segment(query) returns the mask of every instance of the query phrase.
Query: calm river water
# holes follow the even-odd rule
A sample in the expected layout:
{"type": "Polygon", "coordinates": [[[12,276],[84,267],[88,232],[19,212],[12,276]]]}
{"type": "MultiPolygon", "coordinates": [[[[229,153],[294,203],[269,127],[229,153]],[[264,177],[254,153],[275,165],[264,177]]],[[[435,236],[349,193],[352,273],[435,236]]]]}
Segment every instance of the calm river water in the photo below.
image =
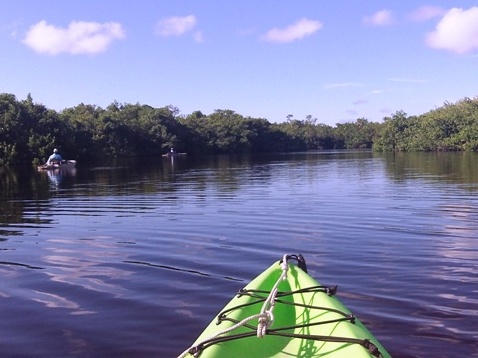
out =
{"type": "Polygon", "coordinates": [[[307,261],[311,275],[324,284],[339,284],[338,297],[369,327],[394,357],[478,357],[478,155],[471,153],[431,153],[387,155],[367,152],[319,152],[254,157],[158,158],[90,166],[80,163],[75,171],[63,173],[40,173],[30,168],[0,168],[0,357],[175,357],[188,347],[205,326],[237,290],[286,253],[302,253],[307,261]]]}

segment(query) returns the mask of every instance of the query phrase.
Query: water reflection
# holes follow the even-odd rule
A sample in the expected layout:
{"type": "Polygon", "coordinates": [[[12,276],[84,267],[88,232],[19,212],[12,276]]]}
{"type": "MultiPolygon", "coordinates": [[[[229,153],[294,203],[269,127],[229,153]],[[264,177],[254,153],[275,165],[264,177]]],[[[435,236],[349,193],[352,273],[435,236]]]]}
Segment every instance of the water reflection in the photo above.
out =
{"type": "Polygon", "coordinates": [[[52,281],[72,285],[77,285],[87,290],[107,293],[116,297],[123,295],[126,291],[121,285],[113,283],[117,280],[128,279],[132,274],[131,272],[108,264],[110,262],[116,262],[121,261],[124,257],[120,250],[118,244],[105,238],[97,239],[93,238],[79,242],[71,239],[49,239],[46,249],[47,253],[41,259],[51,267],[46,273],[52,281]]]}
{"type": "Polygon", "coordinates": [[[58,190],[60,187],[65,177],[75,177],[77,172],[77,168],[72,168],[70,169],[64,169],[60,170],[60,169],[42,171],[42,173],[46,173],[50,181],[51,186],[50,187],[54,190],[58,190]]]}
{"type": "Polygon", "coordinates": [[[375,157],[384,159],[387,167],[387,171],[392,178],[402,181],[416,178],[421,179],[428,177],[431,181],[449,184],[474,184],[468,188],[478,190],[478,153],[474,152],[457,152],[419,153],[399,153],[373,153],[375,157]]]}
{"type": "Polygon", "coordinates": [[[31,299],[34,301],[42,303],[49,308],[66,308],[77,311],[79,309],[79,305],[69,300],[64,297],[50,293],[37,291],[33,291],[31,299]]]}
{"type": "Polygon", "coordinates": [[[335,165],[337,170],[344,168],[352,161],[360,160],[375,164],[373,168],[365,166],[356,167],[364,178],[379,170],[385,169],[386,176],[392,179],[401,181],[428,178],[436,183],[468,185],[464,189],[474,190],[478,189],[478,153],[376,153],[364,151],[332,151],[328,152],[300,153],[283,155],[239,156],[214,156],[199,158],[186,157],[182,158],[151,158],[140,162],[134,159],[117,160],[107,165],[87,167],[85,163],[82,167],[67,171],[46,171],[46,173],[36,173],[30,168],[0,168],[0,199],[6,201],[14,192],[16,197],[21,196],[48,197],[62,189],[70,189],[79,179],[83,184],[75,187],[75,192],[80,195],[88,195],[131,194],[129,185],[126,192],[124,182],[136,184],[135,193],[148,193],[166,190],[172,191],[177,190],[172,179],[196,183],[199,189],[212,185],[219,185],[222,191],[226,190],[232,192],[240,190],[243,185],[247,185],[251,179],[249,172],[247,176],[241,175],[246,169],[254,172],[254,180],[263,182],[266,187],[277,172],[286,165],[291,175],[296,176],[298,181],[303,180],[314,181],[321,180],[320,176],[331,170],[330,164],[335,165]],[[302,170],[295,172],[294,168],[302,168],[305,160],[309,168],[323,164],[324,172],[314,170],[303,172],[302,170]],[[45,176],[48,180],[48,186],[45,186],[45,176]]]}

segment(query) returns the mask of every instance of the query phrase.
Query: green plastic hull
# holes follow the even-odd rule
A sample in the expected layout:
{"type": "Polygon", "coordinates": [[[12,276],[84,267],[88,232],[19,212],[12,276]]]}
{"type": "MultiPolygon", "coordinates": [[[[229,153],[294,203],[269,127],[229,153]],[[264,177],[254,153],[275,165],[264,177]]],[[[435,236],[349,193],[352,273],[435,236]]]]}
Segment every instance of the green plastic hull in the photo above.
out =
{"type": "MultiPolygon", "coordinates": [[[[280,297],[281,302],[277,302],[273,310],[274,320],[271,330],[283,327],[296,327],[277,332],[288,335],[308,336],[304,338],[290,337],[273,334],[266,334],[262,339],[254,335],[258,322],[257,318],[249,323],[250,327],[242,326],[220,337],[245,333],[250,333],[250,337],[242,338],[213,344],[203,349],[198,356],[202,358],[219,357],[334,357],[358,358],[363,357],[374,357],[366,348],[359,344],[347,342],[328,342],[327,337],[336,337],[362,340],[367,339],[376,346],[383,358],[390,357],[385,349],[365,326],[356,317],[354,322],[344,319],[342,313],[352,314],[337,298],[326,293],[314,291],[280,297]],[[320,335],[326,338],[321,340],[320,335]]],[[[244,306],[238,309],[232,309],[238,305],[250,304],[259,300],[248,295],[238,295],[231,300],[221,312],[232,310],[226,313],[226,317],[239,321],[259,313],[263,305],[263,301],[244,306]]],[[[294,291],[319,285],[319,283],[301,269],[289,262],[288,278],[280,283],[278,287],[279,291],[284,292],[294,291]]],[[[245,289],[256,289],[270,291],[276,283],[282,272],[280,263],[276,262],[247,285],[245,289]]],[[[222,320],[219,325],[216,317],[207,327],[193,344],[194,346],[208,338],[235,324],[228,320],[222,320]]]]}

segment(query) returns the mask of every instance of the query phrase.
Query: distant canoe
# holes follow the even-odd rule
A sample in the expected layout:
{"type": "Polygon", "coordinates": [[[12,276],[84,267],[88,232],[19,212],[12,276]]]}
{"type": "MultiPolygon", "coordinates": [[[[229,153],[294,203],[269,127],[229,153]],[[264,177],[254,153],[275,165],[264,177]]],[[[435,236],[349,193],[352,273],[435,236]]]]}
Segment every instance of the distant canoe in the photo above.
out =
{"type": "Polygon", "coordinates": [[[168,153],[161,155],[164,157],[170,157],[183,156],[187,155],[187,153],[183,153],[173,152],[174,153],[169,152],[168,153]]]}
{"type": "Polygon", "coordinates": [[[63,160],[57,163],[47,164],[46,164],[39,166],[38,165],[38,170],[66,170],[75,168],[76,164],[76,160],[63,160]]]}

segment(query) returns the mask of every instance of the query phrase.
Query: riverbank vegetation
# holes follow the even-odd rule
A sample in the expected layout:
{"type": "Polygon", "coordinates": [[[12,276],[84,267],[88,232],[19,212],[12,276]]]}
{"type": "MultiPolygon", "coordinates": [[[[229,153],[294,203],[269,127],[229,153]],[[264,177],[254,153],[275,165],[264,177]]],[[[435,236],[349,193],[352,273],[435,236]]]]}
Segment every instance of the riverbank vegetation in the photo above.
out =
{"type": "Polygon", "coordinates": [[[419,116],[409,116],[401,110],[379,123],[360,118],[353,122],[339,123],[334,127],[318,123],[311,115],[303,119],[296,119],[290,114],[283,123],[271,123],[267,119],[245,117],[231,110],[217,110],[207,116],[198,110],[188,115],[181,115],[178,108],[171,106],[155,108],[148,105],[113,103],[105,108],[83,103],[58,112],[35,102],[29,94],[25,100],[18,100],[13,94],[0,94],[0,165],[45,160],[56,146],[68,159],[88,159],[102,157],[153,156],[161,155],[173,147],[178,151],[196,155],[230,153],[250,153],[342,149],[372,148],[378,151],[478,151],[478,98],[466,98],[455,103],[446,103],[441,107],[419,116]]]}

